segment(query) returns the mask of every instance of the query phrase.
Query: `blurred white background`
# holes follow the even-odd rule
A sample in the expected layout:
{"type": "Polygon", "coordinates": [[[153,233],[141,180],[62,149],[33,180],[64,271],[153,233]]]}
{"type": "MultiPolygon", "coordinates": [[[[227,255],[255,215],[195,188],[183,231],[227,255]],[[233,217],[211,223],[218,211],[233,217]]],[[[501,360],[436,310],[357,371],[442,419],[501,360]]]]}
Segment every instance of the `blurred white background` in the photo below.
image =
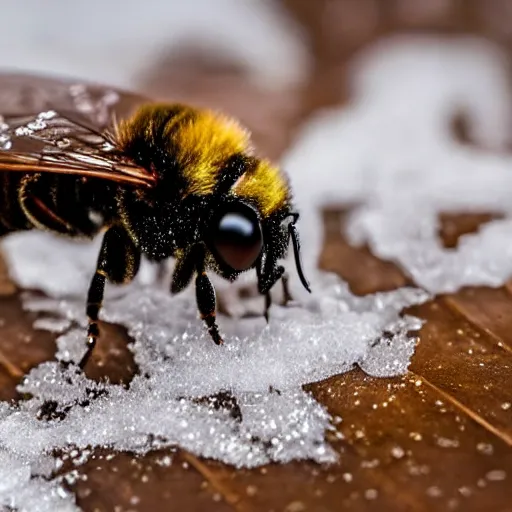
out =
{"type": "Polygon", "coordinates": [[[83,78],[125,88],[136,88],[141,75],[165,53],[179,51],[185,45],[191,43],[207,48],[211,55],[228,56],[245,67],[253,78],[268,87],[283,87],[302,79],[307,69],[307,55],[298,29],[273,0],[151,0],[142,2],[121,0],[90,0],[86,2],[70,2],[66,0],[3,0],[1,5],[0,56],[0,68],[34,71],[83,78]]]}

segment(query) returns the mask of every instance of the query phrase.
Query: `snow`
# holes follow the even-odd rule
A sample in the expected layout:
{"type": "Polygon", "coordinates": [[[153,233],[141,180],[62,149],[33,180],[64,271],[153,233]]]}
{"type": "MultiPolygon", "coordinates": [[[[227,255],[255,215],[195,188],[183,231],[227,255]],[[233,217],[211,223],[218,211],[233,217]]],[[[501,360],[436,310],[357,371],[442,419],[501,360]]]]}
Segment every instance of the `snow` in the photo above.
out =
{"type": "MultiPolygon", "coordinates": [[[[193,289],[171,298],[165,288],[151,281],[152,269],[146,265],[144,276],[125,288],[109,286],[102,319],[125,326],[134,341],[130,346],[140,370],[128,388],[94,381],[50,361],[30,371],[19,390],[33,397],[16,405],[0,404],[0,505],[30,508],[37,492],[47,501],[38,503],[37,510],[73,510],[74,497],[63,493],[59,479],[42,480],[51,467],[59,467],[53,450],[75,448],[82,450],[102,446],[139,453],[176,445],[200,456],[213,458],[240,467],[253,467],[270,462],[311,459],[321,463],[335,462],[337,456],[325,439],[326,431],[333,428],[328,412],[301,386],[348,370],[357,365],[373,376],[403,375],[414,350],[415,338],[407,334],[420,328],[420,320],[400,314],[405,307],[426,301],[431,293],[454,290],[465,284],[501,284],[512,272],[512,237],[505,236],[512,228],[508,201],[510,157],[462,145],[453,139],[447,127],[453,110],[463,105],[476,121],[473,135],[479,142],[495,149],[503,147],[510,135],[511,101],[506,88],[506,74],[500,54],[482,42],[464,39],[445,41],[412,38],[392,40],[361,55],[353,69],[354,103],[342,109],[322,113],[306,125],[284,160],[300,206],[302,246],[314,294],[301,293],[294,270],[290,268],[291,285],[300,304],[287,308],[273,305],[268,326],[261,318],[218,318],[227,343],[219,348],[212,343],[197,317],[193,289]],[[356,298],[341,279],[315,269],[322,242],[320,206],[334,203],[360,204],[352,213],[347,231],[354,243],[367,241],[376,255],[396,261],[422,288],[408,288],[356,298]],[[455,250],[444,249],[436,236],[439,211],[464,211],[494,210],[505,214],[504,221],[492,221],[475,235],[466,235],[455,250]],[[64,419],[43,422],[36,418],[40,405],[54,399],[64,419]]],[[[21,287],[46,291],[47,299],[27,293],[22,300],[25,308],[42,313],[38,326],[59,332],[57,358],[76,361],[83,352],[85,292],[94,267],[99,241],[89,245],[73,244],[39,232],[12,236],[3,243],[12,274],[21,287]]],[[[237,285],[216,282],[219,293],[233,294],[237,285]]]]}
{"type": "Polygon", "coordinates": [[[190,0],[186,2],[178,0],[150,0],[143,2],[128,0],[91,0],[85,4],[70,3],[65,0],[49,0],[43,3],[36,0],[26,0],[22,8],[17,0],[6,0],[2,2],[3,25],[0,34],[0,47],[4,49],[0,61],[2,67],[82,78],[132,90],[137,80],[158,63],[159,58],[171,52],[181,52],[184,45],[192,43],[214,56],[219,55],[232,59],[248,70],[253,80],[267,87],[284,87],[299,83],[303,80],[310,67],[309,57],[299,29],[273,0],[252,0],[241,2],[234,0],[190,0]]]}
{"type": "Polygon", "coordinates": [[[469,38],[439,40],[426,37],[396,36],[360,56],[352,68],[353,102],[346,108],[320,113],[303,130],[294,146],[285,157],[284,164],[293,174],[303,221],[302,231],[307,231],[308,243],[304,247],[309,273],[314,271],[321,245],[318,206],[326,202],[359,205],[351,214],[346,230],[353,244],[368,243],[373,253],[383,259],[394,261],[420,286],[432,293],[452,292],[466,285],[501,285],[512,273],[512,204],[510,200],[512,157],[503,151],[511,138],[512,102],[509,91],[508,69],[500,52],[488,43],[469,38]],[[438,238],[439,212],[474,212],[502,213],[505,218],[483,226],[478,233],[464,236],[456,249],[445,249],[438,238]],[[470,120],[471,135],[482,148],[460,144],[450,131],[451,120],[462,108],[470,120]],[[311,172],[315,175],[315,188],[311,187],[311,172]]]}

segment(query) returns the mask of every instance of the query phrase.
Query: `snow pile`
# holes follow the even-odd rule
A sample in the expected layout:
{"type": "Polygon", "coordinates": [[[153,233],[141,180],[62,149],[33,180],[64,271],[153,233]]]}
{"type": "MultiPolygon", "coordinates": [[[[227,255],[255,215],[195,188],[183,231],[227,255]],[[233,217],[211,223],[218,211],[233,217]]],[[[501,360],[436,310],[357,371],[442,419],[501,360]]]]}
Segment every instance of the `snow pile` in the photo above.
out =
{"type": "MultiPolygon", "coordinates": [[[[325,440],[325,432],[332,428],[329,416],[323,407],[302,390],[302,385],[346,371],[358,364],[368,372],[377,375],[396,375],[406,371],[416,340],[406,334],[421,327],[418,319],[399,316],[403,307],[424,301],[427,295],[420,290],[406,289],[364,297],[353,297],[346,285],[333,276],[324,276],[322,290],[299,307],[273,306],[268,327],[262,318],[231,319],[219,317],[226,341],[222,348],[214,345],[198,319],[193,288],[174,298],[165,289],[138,281],[124,288],[109,287],[102,319],[126,326],[134,342],[132,348],[139,371],[128,387],[94,382],[76,373],[73,366],[65,370],[56,362],[44,363],[30,372],[19,389],[33,397],[15,406],[4,405],[0,419],[0,453],[22,465],[23,475],[40,477],[41,460],[45,469],[53,463],[50,453],[56,450],[102,446],[143,453],[153,449],[177,445],[198,455],[213,458],[241,467],[253,467],[273,461],[283,462],[306,458],[326,463],[336,461],[336,455],[325,440]],[[41,405],[53,403],[53,422],[37,420],[41,405]]],[[[58,356],[62,361],[77,360],[83,352],[85,329],[84,300],[87,282],[79,276],[90,274],[94,267],[93,248],[76,246],[42,233],[14,235],[4,243],[14,274],[28,287],[41,289],[54,296],[66,295],[71,298],[36,298],[28,293],[24,299],[24,307],[43,314],[38,325],[64,333],[58,339],[58,356]],[[77,279],[70,281],[67,266],[71,261],[77,270],[77,279]],[[38,272],[25,272],[26,265],[38,267],[38,272]],[[50,267],[60,268],[61,272],[51,273],[50,267]]],[[[22,499],[16,487],[8,487],[0,496],[0,504],[22,499]]],[[[59,496],[63,493],[56,480],[51,492],[59,496]]],[[[66,508],[70,500],[62,498],[66,508]]],[[[48,510],[56,505],[51,501],[48,510]]]]}
{"type": "Polygon", "coordinates": [[[353,68],[354,100],[348,108],[320,114],[306,126],[298,140],[285,159],[285,166],[293,175],[303,219],[302,231],[307,231],[308,243],[304,248],[310,273],[314,270],[321,245],[318,207],[325,202],[358,204],[348,223],[347,232],[354,243],[368,242],[374,254],[397,263],[421,286],[433,293],[454,291],[465,285],[501,285],[512,273],[512,156],[489,149],[503,149],[511,138],[512,109],[507,68],[501,55],[495,48],[481,41],[462,38],[448,42],[430,38],[395,37],[363,55],[353,68]],[[438,238],[439,212],[473,212],[500,212],[505,218],[482,227],[478,233],[464,236],[456,249],[445,249],[438,238]],[[461,111],[469,118],[472,137],[487,150],[461,144],[453,137],[450,121],[461,111]]]}

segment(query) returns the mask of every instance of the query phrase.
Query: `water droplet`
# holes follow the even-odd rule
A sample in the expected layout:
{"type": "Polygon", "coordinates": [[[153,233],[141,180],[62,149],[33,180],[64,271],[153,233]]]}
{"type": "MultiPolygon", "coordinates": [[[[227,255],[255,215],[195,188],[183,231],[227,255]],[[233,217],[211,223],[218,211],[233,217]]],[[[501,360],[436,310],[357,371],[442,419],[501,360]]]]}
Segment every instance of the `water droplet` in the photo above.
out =
{"type": "Polygon", "coordinates": [[[432,486],[428,488],[427,488],[426,492],[428,496],[435,498],[438,498],[442,496],[443,494],[442,490],[437,486],[432,486]]]}
{"type": "Polygon", "coordinates": [[[506,472],[502,470],[491,470],[493,471],[489,471],[486,475],[487,480],[492,481],[502,481],[506,479],[506,472]]]}
{"type": "Polygon", "coordinates": [[[391,449],[391,453],[394,458],[398,459],[402,458],[405,454],[405,451],[401,448],[402,447],[396,446],[391,449]]]}
{"type": "Polygon", "coordinates": [[[247,486],[246,491],[247,495],[251,497],[256,495],[258,490],[256,486],[252,485],[248,485],[250,486],[247,486]]]}
{"type": "Polygon", "coordinates": [[[459,441],[455,439],[450,439],[442,437],[437,438],[437,443],[440,447],[447,448],[455,448],[459,446],[459,441]]]}
{"type": "Polygon", "coordinates": [[[295,501],[288,504],[285,509],[285,512],[302,512],[306,510],[306,507],[304,503],[300,501],[295,501]]]}
{"type": "Polygon", "coordinates": [[[476,447],[479,452],[486,455],[492,455],[494,450],[492,445],[488,443],[478,443],[476,447]]]}
{"type": "Polygon", "coordinates": [[[462,496],[466,497],[470,497],[472,493],[472,491],[470,487],[466,486],[463,486],[459,488],[458,491],[462,496]]]}
{"type": "Polygon", "coordinates": [[[378,491],[375,489],[367,489],[364,494],[366,499],[369,500],[373,500],[377,498],[378,496],[378,491]]]}

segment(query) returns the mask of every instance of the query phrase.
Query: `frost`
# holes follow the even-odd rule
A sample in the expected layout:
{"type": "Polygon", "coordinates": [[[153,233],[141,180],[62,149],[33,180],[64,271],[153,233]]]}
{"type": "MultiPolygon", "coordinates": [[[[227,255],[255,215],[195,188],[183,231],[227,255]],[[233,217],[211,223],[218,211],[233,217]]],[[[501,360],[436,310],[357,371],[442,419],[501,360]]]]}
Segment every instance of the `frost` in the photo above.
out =
{"type": "MultiPolygon", "coordinates": [[[[506,142],[510,105],[500,60],[487,46],[471,41],[445,43],[407,40],[388,44],[361,59],[355,69],[356,96],[354,106],[321,115],[306,128],[285,161],[300,205],[302,243],[314,293],[311,297],[301,292],[291,267],[292,289],[299,303],[290,308],[273,305],[268,326],[261,317],[242,318],[241,304],[232,305],[240,318],[218,317],[227,342],[221,348],[214,345],[198,319],[193,288],[173,298],[166,287],[152,281],[154,268],[146,264],[138,281],[121,289],[109,285],[101,319],[125,326],[134,342],[130,346],[139,369],[128,387],[94,382],[55,362],[43,363],[28,374],[19,389],[32,397],[16,405],[0,404],[0,456],[9,470],[0,493],[0,504],[30,504],[32,490],[39,490],[54,510],[73,510],[73,498],[63,494],[59,481],[48,468],[59,468],[53,451],[76,449],[84,463],[90,450],[99,446],[139,453],[176,445],[200,456],[213,458],[242,468],[306,458],[325,463],[336,461],[336,455],[325,439],[325,432],[334,428],[325,409],[302,386],[358,367],[375,376],[389,376],[405,373],[417,340],[410,334],[421,327],[420,320],[402,314],[403,309],[429,299],[429,293],[412,287],[356,298],[339,278],[315,270],[322,241],[319,207],[332,201],[359,205],[351,214],[348,232],[354,242],[367,241],[377,255],[397,261],[428,292],[453,290],[464,284],[500,284],[512,270],[512,229],[512,218],[490,223],[477,234],[464,237],[456,250],[443,249],[437,237],[437,214],[442,210],[490,210],[508,214],[509,158],[462,146],[452,139],[448,127],[452,109],[464,105],[477,121],[474,136],[488,146],[500,147],[506,142]],[[49,422],[36,419],[41,404],[57,419],[49,422]]],[[[73,244],[40,232],[12,236],[3,243],[11,272],[22,288],[45,291],[47,299],[25,293],[23,306],[42,315],[36,326],[59,332],[57,358],[76,361],[82,353],[85,330],[84,299],[96,259],[99,239],[90,244],[73,244]]],[[[237,285],[214,281],[220,294],[232,299],[237,285]]],[[[255,298],[248,307],[255,310],[264,305],[255,298]]],[[[410,432],[411,439],[422,440],[420,433],[410,432]]],[[[377,497],[369,488],[367,499],[377,497]]]]}
{"type": "Polygon", "coordinates": [[[12,455],[1,449],[0,454],[0,511],[5,507],[9,510],[48,512],[74,512],[79,510],[72,495],[57,483],[49,482],[34,472],[29,462],[25,461],[18,455],[12,455]]]}
{"type": "Polygon", "coordinates": [[[302,230],[307,238],[305,259],[311,272],[315,267],[321,245],[318,224],[318,207],[325,203],[356,205],[348,222],[347,233],[354,244],[367,242],[375,255],[399,264],[417,284],[432,293],[452,292],[466,285],[501,285],[512,273],[512,203],[509,198],[512,187],[512,157],[488,149],[504,149],[511,138],[512,101],[509,90],[508,71],[501,53],[488,43],[473,39],[442,40],[412,36],[392,38],[361,56],[353,68],[353,102],[349,107],[320,114],[304,128],[300,137],[285,159],[285,166],[293,176],[302,213],[302,230]],[[474,234],[462,236],[457,249],[444,249],[438,237],[439,212],[465,212],[470,211],[503,213],[506,219],[490,222],[474,234]],[[460,110],[469,116],[471,136],[486,150],[458,143],[451,132],[451,120],[460,110]],[[315,176],[315,187],[311,186],[311,172],[315,176]]]}
{"type": "MultiPolygon", "coordinates": [[[[404,307],[423,302],[428,297],[424,292],[411,288],[361,297],[352,296],[345,283],[332,276],[323,276],[317,285],[322,290],[293,307],[272,306],[269,325],[261,318],[218,318],[226,340],[222,348],[214,345],[197,317],[194,290],[190,288],[176,297],[171,297],[166,287],[147,283],[151,271],[146,268],[146,278],[125,287],[109,287],[101,319],[125,326],[134,341],[130,346],[139,370],[128,387],[94,382],[75,372],[74,366],[64,369],[56,362],[46,362],[33,369],[18,389],[32,398],[13,406],[5,404],[0,417],[0,452],[37,468],[41,457],[71,446],[81,450],[102,446],[139,453],[165,447],[179,446],[200,456],[212,458],[241,467],[255,467],[272,461],[283,462],[299,459],[312,459],[320,463],[334,462],[337,456],[325,439],[325,432],[332,429],[330,416],[324,408],[302,389],[303,385],[347,371],[357,365],[376,375],[395,375],[406,370],[416,341],[406,334],[422,325],[417,319],[399,315],[404,307]],[[55,420],[49,422],[37,419],[42,404],[55,420]]],[[[23,296],[24,308],[43,314],[36,325],[56,332],[68,327],[59,337],[57,357],[65,361],[78,360],[84,350],[86,277],[93,272],[95,261],[94,248],[65,242],[47,234],[35,232],[8,237],[4,245],[12,273],[26,288],[46,291],[47,299],[27,292],[23,296]],[[78,279],[70,279],[73,265],[77,269],[78,279]]],[[[224,284],[220,290],[233,286],[224,284]]]]}

